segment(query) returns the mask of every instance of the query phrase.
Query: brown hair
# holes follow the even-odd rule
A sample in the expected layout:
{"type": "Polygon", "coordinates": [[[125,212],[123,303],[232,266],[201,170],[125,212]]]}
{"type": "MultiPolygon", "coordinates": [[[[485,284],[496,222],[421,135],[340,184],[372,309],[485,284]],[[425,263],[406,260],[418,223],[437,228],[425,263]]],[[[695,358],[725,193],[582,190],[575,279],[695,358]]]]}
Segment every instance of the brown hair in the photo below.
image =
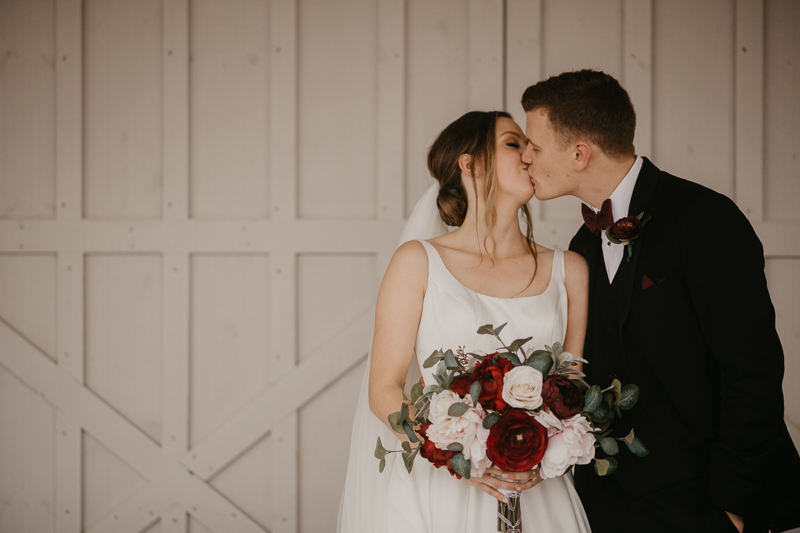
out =
{"type": "MultiPolygon", "coordinates": [[[[434,141],[428,152],[427,165],[430,173],[439,183],[439,193],[437,199],[437,204],[441,218],[448,226],[461,226],[466,216],[468,201],[461,177],[461,171],[458,161],[463,153],[471,156],[472,181],[476,198],[479,194],[473,171],[480,170],[485,177],[482,195],[485,201],[486,211],[483,216],[487,227],[487,240],[496,221],[495,203],[497,192],[496,161],[496,124],[499,117],[512,119],[511,114],[501,111],[486,112],[472,111],[463,115],[444,129],[434,141]]],[[[535,265],[538,266],[537,255],[533,246],[533,229],[531,216],[527,204],[521,207],[526,224],[527,245],[534,258],[535,265]]]]}
{"type": "Polygon", "coordinates": [[[526,113],[538,108],[546,111],[553,131],[563,147],[581,138],[585,138],[601,148],[609,157],[618,158],[634,155],[635,149],[633,144],[636,122],[636,115],[628,94],[615,78],[601,71],[586,70],[565,73],[549,78],[527,88],[522,97],[522,105],[526,113]]]}

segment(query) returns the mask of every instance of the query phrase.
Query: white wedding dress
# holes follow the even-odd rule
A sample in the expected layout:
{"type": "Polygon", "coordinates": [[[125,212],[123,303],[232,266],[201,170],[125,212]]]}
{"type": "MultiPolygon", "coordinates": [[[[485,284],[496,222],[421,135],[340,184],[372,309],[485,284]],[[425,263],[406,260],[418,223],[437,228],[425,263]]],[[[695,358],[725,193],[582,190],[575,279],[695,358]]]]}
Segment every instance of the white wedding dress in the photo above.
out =
{"type": "MultiPolygon", "coordinates": [[[[369,410],[366,394],[368,367],[354,424],[348,472],[340,509],[338,531],[342,533],[489,533],[497,531],[497,499],[454,477],[444,468],[436,469],[424,457],[418,456],[409,475],[398,454],[389,454],[385,471],[379,475],[377,461],[372,455],[378,435],[387,449],[400,450],[400,441],[369,410]]],[[[415,350],[407,383],[415,383],[421,372],[426,385],[433,383],[432,369],[422,369],[423,362],[436,349],[456,349],[463,345],[468,352],[494,352],[500,345],[494,337],[477,334],[477,329],[483,324],[507,324],[500,336],[507,344],[518,338],[534,337],[526,346],[540,348],[564,340],[567,320],[567,297],[564,282],[564,253],[555,250],[551,278],[546,290],[541,295],[509,299],[482,295],[464,286],[448,271],[435,248],[428,242],[420,240],[427,251],[429,267],[427,287],[415,350]]],[[[574,489],[571,475],[547,480],[521,494],[522,529],[524,533],[544,532],[584,533],[590,530],[582,505],[574,489]]],[[[419,230],[409,232],[416,236],[434,236],[443,231],[419,230]]],[[[420,218],[417,212],[426,200],[424,195],[411,218],[420,218]]],[[[426,194],[435,200],[435,191],[426,194]]],[[[429,211],[430,224],[435,224],[429,211]]]]}

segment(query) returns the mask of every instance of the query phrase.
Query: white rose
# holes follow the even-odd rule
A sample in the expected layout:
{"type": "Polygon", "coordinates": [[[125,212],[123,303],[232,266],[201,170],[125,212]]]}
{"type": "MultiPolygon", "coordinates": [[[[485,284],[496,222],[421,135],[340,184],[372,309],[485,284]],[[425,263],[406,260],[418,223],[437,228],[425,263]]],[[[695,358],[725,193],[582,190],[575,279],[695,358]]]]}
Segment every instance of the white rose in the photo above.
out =
{"type": "Polygon", "coordinates": [[[528,366],[518,366],[506,373],[504,377],[504,382],[502,394],[503,398],[510,406],[530,410],[536,409],[542,405],[542,401],[541,394],[542,390],[543,376],[540,371],[528,366]]]}
{"type": "Polygon", "coordinates": [[[576,464],[582,465],[590,463],[595,455],[595,438],[591,426],[584,416],[577,414],[570,418],[562,421],[564,427],[563,431],[550,436],[547,448],[541,464],[540,472],[543,479],[556,477],[564,474],[569,467],[576,464]]]}
{"type": "Polygon", "coordinates": [[[473,408],[471,395],[467,394],[463,399],[451,390],[432,395],[428,418],[431,425],[427,431],[427,436],[439,449],[446,450],[449,444],[458,443],[462,444],[462,452],[465,458],[471,460],[471,475],[481,477],[492,462],[486,457],[486,442],[490,430],[483,428],[483,420],[486,413],[479,403],[473,408]],[[447,414],[449,409],[455,403],[463,403],[469,405],[469,409],[460,417],[452,417],[447,414]]]}

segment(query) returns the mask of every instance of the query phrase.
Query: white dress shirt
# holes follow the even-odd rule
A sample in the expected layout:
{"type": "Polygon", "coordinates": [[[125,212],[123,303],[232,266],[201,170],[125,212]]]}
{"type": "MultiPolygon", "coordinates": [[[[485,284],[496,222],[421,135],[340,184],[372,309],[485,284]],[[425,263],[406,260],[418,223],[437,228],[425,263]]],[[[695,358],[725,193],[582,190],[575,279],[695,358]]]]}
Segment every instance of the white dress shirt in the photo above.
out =
{"type": "MultiPolygon", "coordinates": [[[[609,198],[612,203],[612,214],[614,221],[616,221],[627,216],[634,188],[643,163],[642,156],[636,156],[635,161],[631,168],[623,179],[618,185],[609,198]]],[[[621,261],[626,251],[624,245],[611,243],[603,231],[601,234],[603,257],[609,282],[613,282],[614,277],[619,267],[621,261]]],[[[589,206],[596,212],[600,210],[593,206],[589,206]]]]}

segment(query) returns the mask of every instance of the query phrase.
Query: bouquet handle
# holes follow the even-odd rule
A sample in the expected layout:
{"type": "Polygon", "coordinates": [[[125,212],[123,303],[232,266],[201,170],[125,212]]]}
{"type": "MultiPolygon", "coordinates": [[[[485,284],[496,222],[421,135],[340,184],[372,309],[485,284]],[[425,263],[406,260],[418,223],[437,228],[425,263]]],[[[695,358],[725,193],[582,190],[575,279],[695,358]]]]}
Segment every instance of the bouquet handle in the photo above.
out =
{"type": "Polygon", "coordinates": [[[521,492],[499,489],[508,499],[508,503],[503,502],[498,500],[497,523],[497,531],[504,533],[522,533],[520,501],[521,492]]]}

